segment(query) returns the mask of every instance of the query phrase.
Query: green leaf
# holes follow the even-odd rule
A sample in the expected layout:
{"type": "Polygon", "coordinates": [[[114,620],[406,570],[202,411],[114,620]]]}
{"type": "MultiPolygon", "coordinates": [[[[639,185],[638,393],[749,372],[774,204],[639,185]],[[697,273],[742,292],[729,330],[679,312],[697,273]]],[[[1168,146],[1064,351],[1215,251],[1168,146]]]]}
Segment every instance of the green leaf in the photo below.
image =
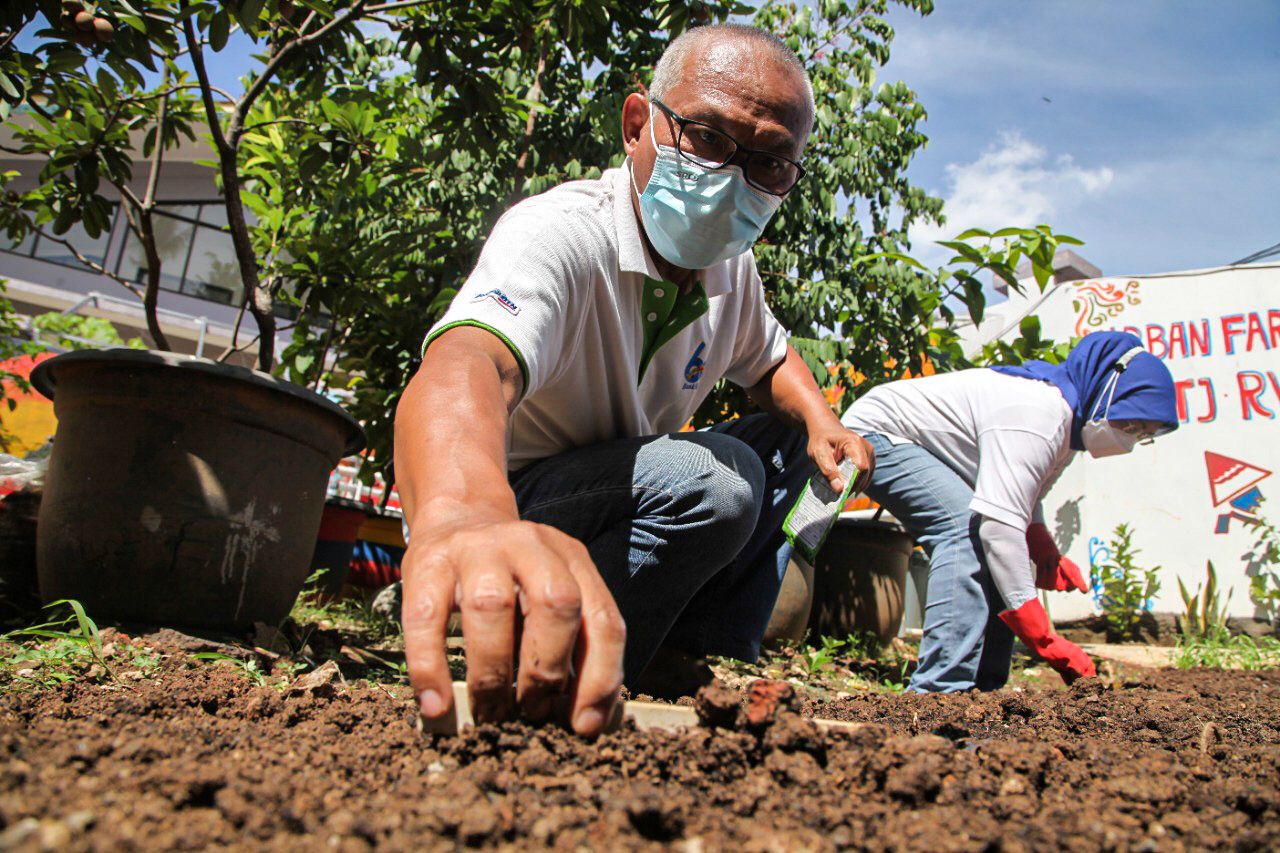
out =
{"type": "Polygon", "coordinates": [[[210,48],[215,52],[219,52],[224,49],[229,39],[230,25],[230,17],[226,9],[221,9],[212,16],[210,22],[208,36],[210,48]]]}
{"type": "Polygon", "coordinates": [[[104,97],[107,101],[111,101],[115,100],[118,94],[118,87],[115,78],[108,72],[106,68],[99,68],[96,75],[96,79],[98,87],[104,97]]]}

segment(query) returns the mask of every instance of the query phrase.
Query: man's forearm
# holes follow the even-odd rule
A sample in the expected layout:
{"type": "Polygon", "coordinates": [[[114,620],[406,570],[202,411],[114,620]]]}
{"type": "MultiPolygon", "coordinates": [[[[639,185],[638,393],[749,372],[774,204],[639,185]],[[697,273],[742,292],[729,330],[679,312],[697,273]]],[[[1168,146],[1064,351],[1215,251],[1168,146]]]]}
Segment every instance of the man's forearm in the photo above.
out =
{"type": "Polygon", "coordinates": [[[468,516],[515,519],[518,515],[513,494],[506,477],[506,439],[509,394],[497,365],[484,353],[440,339],[433,347],[403,396],[396,415],[395,452],[398,485],[410,531],[429,529],[440,523],[455,523],[468,516]]]}
{"type": "Polygon", "coordinates": [[[771,414],[795,428],[810,433],[820,426],[830,428],[839,426],[839,421],[821,393],[809,369],[797,352],[788,345],[786,357],[757,384],[747,389],[751,399],[771,414]]]}

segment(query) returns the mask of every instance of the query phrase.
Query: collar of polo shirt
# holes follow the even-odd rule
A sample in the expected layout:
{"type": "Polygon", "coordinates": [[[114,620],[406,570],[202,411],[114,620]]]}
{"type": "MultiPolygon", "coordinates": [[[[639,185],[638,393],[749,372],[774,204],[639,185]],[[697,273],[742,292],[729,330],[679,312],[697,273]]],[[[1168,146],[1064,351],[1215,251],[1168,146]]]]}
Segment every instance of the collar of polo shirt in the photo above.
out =
{"type": "MultiPolygon", "coordinates": [[[[663,280],[649,253],[640,230],[640,223],[630,202],[632,191],[631,165],[629,157],[614,175],[614,215],[619,255],[619,265],[622,272],[637,273],[654,280],[663,280]]],[[[728,274],[728,260],[716,264],[702,271],[699,276],[706,296],[712,298],[729,292],[732,286],[728,274]]]]}

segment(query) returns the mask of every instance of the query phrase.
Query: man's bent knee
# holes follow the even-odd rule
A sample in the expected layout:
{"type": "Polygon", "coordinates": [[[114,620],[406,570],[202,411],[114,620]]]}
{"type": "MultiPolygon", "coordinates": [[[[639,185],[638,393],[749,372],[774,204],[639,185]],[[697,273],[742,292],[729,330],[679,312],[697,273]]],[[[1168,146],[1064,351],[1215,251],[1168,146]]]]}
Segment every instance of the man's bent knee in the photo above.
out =
{"type": "Polygon", "coordinates": [[[719,551],[735,541],[740,548],[750,536],[757,522],[763,504],[765,473],[758,455],[745,443],[735,438],[715,433],[695,432],[673,436],[661,450],[664,457],[661,461],[665,489],[674,501],[669,510],[691,524],[700,523],[714,527],[719,551]]]}

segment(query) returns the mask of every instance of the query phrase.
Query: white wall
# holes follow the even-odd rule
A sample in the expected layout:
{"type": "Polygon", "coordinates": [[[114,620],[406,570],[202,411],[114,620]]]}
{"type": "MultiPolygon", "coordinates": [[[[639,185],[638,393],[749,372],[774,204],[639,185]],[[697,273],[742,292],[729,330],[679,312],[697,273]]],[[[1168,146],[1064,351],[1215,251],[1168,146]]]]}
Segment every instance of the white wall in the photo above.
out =
{"type": "MultiPolygon", "coordinates": [[[[1045,500],[1046,521],[1064,551],[1084,569],[1121,521],[1132,525],[1141,565],[1162,565],[1162,588],[1150,609],[1175,613],[1182,609],[1176,577],[1193,589],[1205,579],[1206,561],[1213,560],[1223,590],[1231,586],[1230,611],[1234,616],[1254,616],[1245,557],[1258,535],[1243,521],[1253,515],[1252,501],[1259,495],[1270,500],[1263,506],[1269,519],[1280,517],[1280,460],[1280,263],[1147,276],[1109,277],[1052,285],[1043,298],[1011,302],[1000,311],[1000,322],[983,324],[988,334],[1015,322],[1029,310],[1039,316],[1045,336],[1060,340],[1106,329],[1137,333],[1149,350],[1165,359],[1179,389],[1181,424],[1177,431],[1124,457],[1095,460],[1082,453],[1070,466],[1045,500]]],[[[1098,611],[1097,604],[1078,594],[1054,593],[1049,603],[1055,618],[1072,618],[1098,611]]]]}

